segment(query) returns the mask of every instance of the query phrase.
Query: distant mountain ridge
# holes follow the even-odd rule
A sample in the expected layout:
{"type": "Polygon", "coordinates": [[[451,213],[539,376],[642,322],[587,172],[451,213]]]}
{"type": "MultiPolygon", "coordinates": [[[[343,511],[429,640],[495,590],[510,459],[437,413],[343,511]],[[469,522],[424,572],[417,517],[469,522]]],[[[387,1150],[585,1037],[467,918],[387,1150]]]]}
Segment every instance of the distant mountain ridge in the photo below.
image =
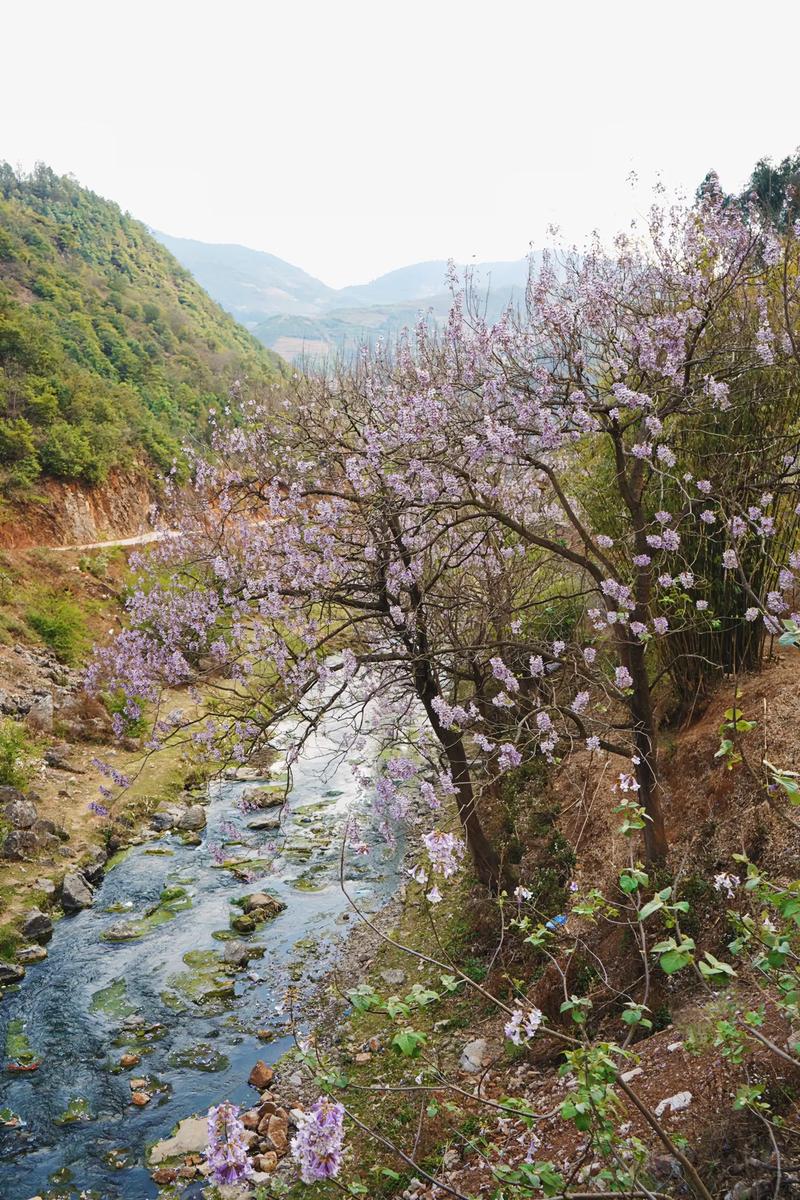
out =
{"type": "MultiPolygon", "coordinates": [[[[450,306],[447,260],[432,260],[401,267],[368,282],[334,289],[297,267],[273,255],[234,244],[210,244],[151,231],[194,276],[204,289],[224,308],[248,327],[263,344],[290,360],[338,351],[349,352],[362,343],[395,336],[403,326],[414,323],[420,311],[432,310],[435,320],[445,316],[450,306]]],[[[477,287],[488,293],[490,315],[496,315],[506,304],[523,300],[530,262],[525,258],[513,261],[472,264],[477,287]]]]}

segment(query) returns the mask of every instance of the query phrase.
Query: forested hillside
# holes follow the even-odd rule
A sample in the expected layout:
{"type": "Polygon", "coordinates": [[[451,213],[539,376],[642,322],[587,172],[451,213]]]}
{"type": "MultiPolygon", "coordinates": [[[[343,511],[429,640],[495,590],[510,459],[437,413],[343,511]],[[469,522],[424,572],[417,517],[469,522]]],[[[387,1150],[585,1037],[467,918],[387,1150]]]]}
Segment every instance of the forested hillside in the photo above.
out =
{"type": "Polygon", "coordinates": [[[40,475],[100,483],[112,468],[140,464],[159,470],[168,469],[185,439],[202,440],[210,410],[226,401],[234,380],[247,380],[250,393],[262,393],[281,378],[282,363],[225,314],[163,246],[118,206],[39,165],[30,176],[18,175],[7,163],[0,165],[0,485],[7,496],[28,493],[40,475]]]}

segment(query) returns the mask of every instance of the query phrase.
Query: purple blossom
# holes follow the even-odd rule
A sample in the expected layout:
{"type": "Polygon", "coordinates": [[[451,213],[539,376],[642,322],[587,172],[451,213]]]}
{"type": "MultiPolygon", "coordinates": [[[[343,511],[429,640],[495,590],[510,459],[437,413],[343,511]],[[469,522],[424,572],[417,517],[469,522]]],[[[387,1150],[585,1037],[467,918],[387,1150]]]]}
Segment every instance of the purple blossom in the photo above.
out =
{"type": "Polygon", "coordinates": [[[239,1117],[239,1108],[226,1101],[208,1111],[208,1145],[206,1156],[212,1182],[223,1185],[236,1183],[252,1176],[252,1169],[247,1153],[244,1127],[239,1117]]]}
{"type": "Polygon", "coordinates": [[[299,1167],[302,1181],[309,1184],[337,1177],[341,1171],[344,1140],[344,1106],[326,1097],[320,1097],[309,1112],[305,1114],[296,1134],[291,1141],[292,1154],[299,1167]]]}
{"type": "Polygon", "coordinates": [[[432,867],[446,878],[450,877],[458,871],[465,852],[464,843],[454,834],[436,829],[424,835],[422,840],[426,848],[432,867]]]}
{"type": "Polygon", "coordinates": [[[615,670],[615,680],[616,686],[622,690],[630,689],[633,685],[633,679],[626,666],[618,666],[615,670]]]}

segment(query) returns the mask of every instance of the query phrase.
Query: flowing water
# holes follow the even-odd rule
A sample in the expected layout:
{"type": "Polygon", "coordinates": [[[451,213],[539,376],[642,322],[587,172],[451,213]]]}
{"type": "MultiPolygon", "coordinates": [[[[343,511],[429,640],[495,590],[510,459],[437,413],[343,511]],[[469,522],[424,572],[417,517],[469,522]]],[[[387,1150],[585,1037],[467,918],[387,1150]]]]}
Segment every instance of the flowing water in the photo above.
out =
{"type": "MultiPolygon", "coordinates": [[[[6,1040],[5,1064],[28,1045],[42,1065],[28,1074],[5,1074],[0,1085],[0,1103],[23,1119],[21,1127],[0,1126],[0,1196],[5,1200],[87,1196],[136,1200],[158,1194],[144,1163],[147,1145],[167,1136],[178,1120],[227,1098],[246,1105],[257,1096],[246,1080],[255,1059],[276,1060],[291,1043],[279,1007],[288,983],[306,989],[327,970],[348,927],[348,903],[339,886],[340,836],[346,812],[357,802],[350,766],[336,753],[343,731],[330,716],[293,767],[292,788],[279,833],[249,831],[248,823],[264,813],[242,813],[236,804],[253,781],[213,783],[207,808],[208,826],[200,846],[191,848],[171,834],[131,849],[98,887],[92,908],[58,922],[45,962],[29,967],[25,980],[0,1006],[0,1033],[6,1040]],[[220,975],[219,961],[239,897],[265,889],[287,903],[287,910],[245,940],[264,948],[264,956],[231,976],[220,975]],[[244,860],[275,859],[269,873],[246,883],[218,863],[221,845],[226,855],[244,860]],[[141,936],[121,942],[103,940],[113,926],[144,917],[141,936]],[[142,1109],[131,1105],[131,1078],[145,1079],[152,1100],[142,1109]],[[140,1053],[142,1062],[131,1070],[118,1069],[124,1053],[140,1053]],[[273,1027],[273,1041],[259,1041],[255,1031],[273,1027]],[[231,980],[235,981],[235,997],[225,995],[231,980]]],[[[366,910],[376,910],[396,887],[399,863],[389,855],[365,813],[359,824],[369,850],[348,868],[349,890],[366,910]]]]}

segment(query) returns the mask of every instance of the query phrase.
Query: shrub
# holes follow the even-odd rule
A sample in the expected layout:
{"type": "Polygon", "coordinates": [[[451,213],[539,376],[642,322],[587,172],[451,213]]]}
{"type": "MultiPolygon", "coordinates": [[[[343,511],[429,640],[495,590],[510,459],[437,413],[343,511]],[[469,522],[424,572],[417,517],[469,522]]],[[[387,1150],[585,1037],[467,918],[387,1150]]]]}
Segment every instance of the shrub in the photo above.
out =
{"type": "Polygon", "coordinates": [[[80,607],[70,596],[42,590],[25,613],[28,624],[55,653],[61,662],[73,666],[88,648],[89,638],[85,617],[80,607]]]}
{"type": "Polygon", "coordinates": [[[34,745],[23,726],[9,718],[0,720],[0,785],[21,788],[25,787],[32,777],[34,745]]]}

